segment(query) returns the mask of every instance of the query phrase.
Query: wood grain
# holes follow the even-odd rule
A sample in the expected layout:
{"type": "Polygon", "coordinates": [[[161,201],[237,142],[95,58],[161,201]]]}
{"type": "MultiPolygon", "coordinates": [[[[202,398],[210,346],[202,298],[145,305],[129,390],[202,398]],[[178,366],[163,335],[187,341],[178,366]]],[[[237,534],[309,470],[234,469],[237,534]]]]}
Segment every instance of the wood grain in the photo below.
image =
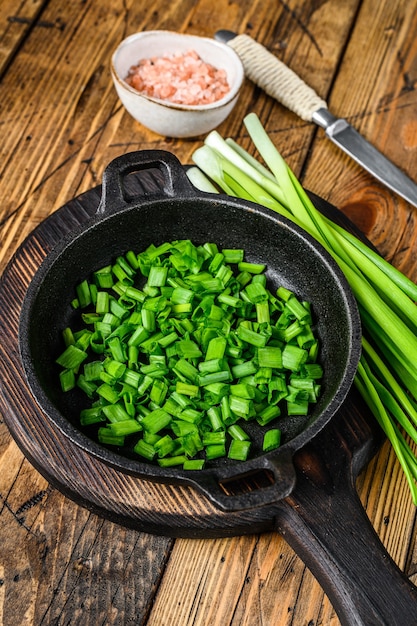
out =
{"type": "MultiPolygon", "coordinates": [[[[333,112],[348,118],[363,134],[415,178],[417,159],[415,121],[416,42],[416,1],[360,0],[317,2],[297,0],[279,4],[270,0],[217,1],[215,13],[211,0],[174,0],[170,3],[125,0],[21,2],[18,14],[15,3],[5,0],[0,7],[2,81],[0,87],[1,202],[0,207],[0,270],[4,270],[18,246],[40,222],[75,196],[99,184],[104,166],[117,155],[135,149],[160,147],[172,151],[186,164],[199,142],[161,138],[134,123],[122,109],[111,86],[108,70],[110,53],[124,36],[141,29],[166,28],[211,36],[217,28],[228,28],[253,35],[308,80],[328,102],[333,112]],[[31,23],[9,20],[15,15],[31,18],[31,23]]],[[[251,625],[318,624],[336,626],[340,620],[307,568],[277,533],[209,540],[169,539],[122,528],[72,503],[47,483],[21,454],[0,415],[0,622],[7,626],[57,624],[149,624],[163,626],[246,624],[251,625]]],[[[255,109],[282,152],[308,188],[341,207],[394,263],[416,280],[416,211],[378,184],[342,154],[313,126],[303,123],[247,82],[232,117],[219,130],[248,146],[248,140],[241,121],[245,114],[255,109]]],[[[393,558],[413,581],[417,580],[415,513],[404,479],[389,445],[385,446],[358,479],[358,490],[369,517],[393,558]]]]}
{"type": "MultiPolygon", "coordinates": [[[[24,0],[17,5],[13,0],[3,0],[0,18],[0,78],[5,73],[9,65],[22,46],[29,32],[31,27],[36,21],[46,3],[45,0],[24,0]]],[[[53,26],[51,23],[41,22],[42,28],[49,28],[53,26]]]]}

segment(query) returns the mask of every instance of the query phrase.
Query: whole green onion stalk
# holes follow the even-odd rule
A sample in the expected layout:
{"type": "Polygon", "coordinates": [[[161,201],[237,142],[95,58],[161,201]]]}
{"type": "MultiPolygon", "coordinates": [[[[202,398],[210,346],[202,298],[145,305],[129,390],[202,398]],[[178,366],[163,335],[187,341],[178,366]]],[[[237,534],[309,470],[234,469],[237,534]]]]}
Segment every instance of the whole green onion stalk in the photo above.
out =
{"type": "Polygon", "coordinates": [[[417,505],[417,461],[412,445],[417,443],[417,331],[417,285],[356,237],[319,212],[273,143],[256,115],[251,113],[244,120],[244,124],[254,145],[266,166],[230,138],[225,139],[216,131],[212,131],[192,156],[197,168],[190,168],[189,178],[200,190],[213,192],[213,183],[225,193],[263,205],[277,212],[302,228],[324,246],[340,267],[350,285],[359,307],[363,331],[362,355],[355,379],[355,385],[390,441],[406,476],[414,504],[417,505]]]}

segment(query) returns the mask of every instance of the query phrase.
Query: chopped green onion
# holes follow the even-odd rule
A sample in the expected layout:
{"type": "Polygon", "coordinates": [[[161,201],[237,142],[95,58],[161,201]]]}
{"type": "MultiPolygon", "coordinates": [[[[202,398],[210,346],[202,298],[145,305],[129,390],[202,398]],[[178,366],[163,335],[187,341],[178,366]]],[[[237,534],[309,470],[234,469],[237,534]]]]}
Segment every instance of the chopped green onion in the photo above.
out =
{"type": "Polygon", "coordinates": [[[232,439],[241,440],[250,440],[250,439],[249,435],[245,432],[239,424],[234,424],[227,428],[228,432],[232,438],[232,439]]]}
{"type": "Polygon", "coordinates": [[[230,386],[230,391],[231,395],[241,397],[241,398],[252,399],[255,397],[255,386],[253,385],[241,382],[230,386]]]}
{"type": "Polygon", "coordinates": [[[241,262],[238,264],[238,268],[240,272],[247,272],[250,274],[258,274],[262,273],[265,269],[266,266],[263,264],[258,264],[246,262],[241,262]]]}
{"type": "MultiPolygon", "coordinates": [[[[257,353],[259,365],[261,367],[281,369],[281,368],[285,367],[288,369],[294,369],[288,366],[288,361],[292,367],[293,361],[288,359],[285,361],[283,352],[280,347],[272,347],[259,347],[257,353]]],[[[296,367],[296,371],[300,368],[296,367]]],[[[304,353],[303,356],[304,359],[304,353]]]]}
{"type": "Polygon", "coordinates": [[[201,470],[203,469],[205,464],[205,460],[203,459],[186,459],[183,465],[183,469],[188,471],[191,470],[201,470]]]}
{"type": "Polygon", "coordinates": [[[242,249],[227,248],[220,250],[214,242],[197,246],[187,239],[157,246],[151,245],[139,255],[132,251],[93,274],[93,282],[83,281],[76,287],[81,329],[76,331],[68,327],[63,333],[64,350],[57,359],[61,388],[69,394],[76,385],[90,400],[92,405],[79,413],[81,427],[97,424],[97,440],[106,445],[127,446],[145,461],[158,463],[162,467],[180,466],[184,469],[201,469],[212,460],[225,457],[243,461],[251,454],[251,438],[239,422],[254,421],[257,428],[265,426],[281,415],[287,405],[301,411],[317,401],[323,372],[317,361],[319,342],[311,330],[311,305],[300,300],[290,291],[277,288],[275,295],[267,282],[264,264],[246,262],[242,249]],[[295,319],[298,326],[297,333],[288,330],[295,319]],[[304,333],[301,345],[291,343],[304,333]],[[297,358],[302,365],[298,371],[294,369],[297,358]],[[288,347],[289,351],[284,364],[283,353],[288,347]]]}
{"type": "Polygon", "coordinates": [[[286,344],[282,352],[282,365],[287,369],[294,371],[298,371],[302,365],[306,362],[308,356],[307,351],[297,346],[290,344],[286,344]]]}
{"type": "Polygon", "coordinates": [[[80,421],[81,425],[86,426],[92,424],[94,424],[105,421],[105,416],[102,411],[100,406],[83,409],[80,413],[80,421]]]}
{"type": "Polygon", "coordinates": [[[125,419],[127,420],[111,423],[109,427],[112,433],[116,436],[124,436],[133,434],[138,432],[142,430],[141,424],[134,419],[125,419]]]}
{"type": "Polygon", "coordinates": [[[162,437],[155,442],[154,447],[159,457],[162,458],[170,454],[177,449],[177,445],[175,440],[168,434],[162,437]]]}
{"type": "Polygon", "coordinates": [[[281,415],[281,411],[278,405],[271,405],[273,406],[268,406],[261,411],[257,417],[258,423],[263,426],[269,423],[281,415]]]}
{"type": "Polygon", "coordinates": [[[221,359],[224,355],[226,349],[227,341],[226,337],[221,336],[217,336],[212,338],[209,343],[207,349],[205,359],[207,361],[215,359],[221,359]]]}
{"type": "Polygon", "coordinates": [[[269,452],[279,447],[281,440],[281,433],[280,429],[270,429],[264,434],[263,445],[263,452],[269,452]]]}
{"type": "Polygon", "coordinates": [[[168,267],[164,266],[156,266],[152,265],[149,272],[148,281],[148,285],[154,287],[160,287],[165,285],[168,273],[168,267]]]}
{"type": "Polygon", "coordinates": [[[148,460],[153,460],[157,453],[155,447],[151,444],[147,442],[143,439],[139,439],[134,448],[134,452],[148,460]]]}
{"type": "Polygon", "coordinates": [[[159,432],[165,428],[171,423],[172,417],[165,411],[161,408],[156,409],[143,418],[141,422],[143,429],[150,433],[154,434],[159,432]]]}
{"type": "Polygon", "coordinates": [[[244,291],[250,301],[254,304],[262,302],[266,302],[268,299],[268,293],[264,287],[260,282],[250,282],[246,287],[244,291]]]}
{"type": "Polygon", "coordinates": [[[116,435],[112,432],[110,428],[106,427],[103,427],[98,429],[98,440],[101,444],[119,446],[123,446],[125,442],[125,437],[122,435],[116,435]]]}
{"type": "Polygon", "coordinates": [[[237,330],[238,337],[243,341],[257,347],[265,346],[267,342],[267,336],[257,332],[241,323],[237,330]]]}
{"type": "Polygon", "coordinates": [[[225,263],[232,264],[237,264],[243,262],[244,256],[244,250],[242,249],[222,249],[222,255],[223,253],[225,263]]]}
{"type": "Polygon", "coordinates": [[[83,280],[80,284],[77,285],[76,290],[77,297],[79,304],[80,308],[86,308],[92,301],[89,283],[87,280],[83,280]]]}
{"type": "Polygon", "coordinates": [[[162,467],[170,467],[182,465],[183,466],[187,461],[187,457],[184,455],[176,455],[178,456],[174,456],[170,457],[170,456],[158,459],[158,464],[162,467]]]}
{"type": "Polygon", "coordinates": [[[75,388],[76,382],[75,374],[73,369],[65,369],[60,372],[60,380],[61,388],[63,392],[67,392],[75,388]]]}
{"type": "Polygon", "coordinates": [[[199,392],[199,386],[180,381],[177,381],[176,386],[176,392],[180,394],[185,395],[192,397],[197,396],[199,392]]]}
{"type": "Polygon", "coordinates": [[[221,411],[219,407],[210,407],[207,411],[207,416],[210,422],[212,431],[217,432],[225,428],[221,416],[221,411]]]}
{"type": "Polygon", "coordinates": [[[226,455],[226,448],[224,444],[211,444],[213,445],[208,445],[205,449],[206,459],[208,460],[212,460],[218,458],[225,457],[226,455]]]}
{"type": "Polygon", "coordinates": [[[65,346],[67,347],[71,345],[75,344],[75,340],[73,332],[71,328],[68,327],[63,330],[62,335],[65,346]]]}
{"type": "Polygon", "coordinates": [[[63,353],[56,359],[56,363],[62,367],[66,369],[70,369],[75,370],[87,359],[88,355],[84,350],[82,350],[75,345],[69,345],[63,353]]]}
{"type": "Polygon", "coordinates": [[[246,419],[254,416],[254,412],[253,401],[250,399],[231,395],[229,399],[229,403],[231,411],[237,415],[246,419]]]}
{"type": "Polygon", "coordinates": [[[228,458],[241,461],[245,461],[247,459],[251,445],[251,441],[237,439],[233,439],[231,442],[228,453],[228,458]]]}
{"type": "Polygon", "coordinates": [[[185,358],[189,359],[198,358],[202,356],[202,352],[198,346],[194,341],[187,339],[179,340],[176,345],[177,345],[177,349],[179,354],[180,354],[185,358]]]}
{"type": "Polygon", "coordinates": [[[245,361],[241,363],[234,365],[231,369],[233,377],[237,379],[243,378],[257,373],[258,369],[253,360],[245,361]]]}
{"type": "Polygon", "coordinates": [[[123,422],[129,420],[129,416],[126,411],[124,407],[120,404],[110,404],[102,407],[103,412],[110,423],[123,422]]]}
{"type": "Polygon", "coordinates": [[[102,268],[103,269],[97,270],[94,274],[94,278],[97,284],[100,289],[108,289],[112,287],[114,283],[112,274],[111,269],[111,265],[107,266],[102,268]]]}
{"type": "Polygon", "coordinates": [[[226,444],[226,430],[219,430],[217,431],[207,431],[203,433],[202,438],[202,442],[204,446],[211,445],[217,445],[222,444],[222,445],[226,444]]]}

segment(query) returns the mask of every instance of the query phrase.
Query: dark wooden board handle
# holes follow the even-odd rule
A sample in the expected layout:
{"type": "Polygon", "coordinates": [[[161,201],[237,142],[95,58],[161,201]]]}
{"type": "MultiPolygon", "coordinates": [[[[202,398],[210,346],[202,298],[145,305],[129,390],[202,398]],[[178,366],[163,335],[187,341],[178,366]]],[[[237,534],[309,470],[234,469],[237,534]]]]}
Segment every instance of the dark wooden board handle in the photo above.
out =
{"type": "Polygon", "coordinates": [[[355,488],[355,463],[349,463],[350,452],[339,438],[337,428],[319,437],[321,453],[314,442],[296,455],[297,486],[292,495],[282,502],[280,513],[276,519],[276,528],[312,572],[329,598],[342,624],[348,626],[411,626],[417,624],[417,589],[395,563],[386,550],[369,520],[355,488]],[[346,461],[326,465],[323,461],[322,448],[330,444],[346,461]]]}

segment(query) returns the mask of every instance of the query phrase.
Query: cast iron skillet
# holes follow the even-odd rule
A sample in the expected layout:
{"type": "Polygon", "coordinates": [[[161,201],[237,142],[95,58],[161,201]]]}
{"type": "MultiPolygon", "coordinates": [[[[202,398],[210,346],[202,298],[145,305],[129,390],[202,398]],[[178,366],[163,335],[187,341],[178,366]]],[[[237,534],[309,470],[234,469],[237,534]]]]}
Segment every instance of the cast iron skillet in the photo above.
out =
{"type": "MultiPolygon", "coordinates": [[[[349,538],[340,537],[340,555],[324,554],[327,544],[337,550],[337,539],[331,538],[329,543],[322,531],[322,513],[317,511],[317,521],[306,525],[303,512],[304,502],[297,497],[295,460],[298,451],[303,454],[342,404],[351,386],[360,356],[361,328],[356,304],[342,274],[322,248],[302,232],[273,212],[240,200],[199,193],[190,185],[179,162],[171,154],[162,151],[136,152],[119,158],[109,165],[104,174],[102,200],[96,215],[79,229],[73,231],[47,256],[28,289],[22,307],[19,332],[19,343],[23,367],[31,390],[44,415],[60,429],[61,434],[90,454],[120,471],[150,480],[168,483],[188,483],[199,489],[224,511],[277,509],[277,527],[291,542],[321,583],[337,611],[343,624],[416,624],[414,618],[417,599],[415,589],[393,564],[380,555],[374,561],[369,553],[369,563],[384,564],[384,585],[393,589],[391,608],[379,610],[379,598],[370,590],[359,590],[355,577],[361,578],[353,555],[351,569],[343,560],[349,552],[349,538]],[[211,240],[225,247],[244,247],[249,260],[266,262],[271,284],[283,284],[312,302],[323,347],[321,355],[325,376],[321,401],[307,422],[294,419],[283,422],[284,443],[279,450],[266,455],[261,452],[260,438],[255,435],[255,450],[252,460],[239,464],[221,459],[202,472],[193,473],[161,468],[138,461],[133,455],[103,448],[77,427],[77,417],[82,401],[73,394],[60,394],[54,359],[62,350],[61,329],[73,320],[69,302],[73,297],[72,286],[122,252],[185,237],[199,243],[211,240]],[[129,175],[156,167],[162,171],[165,179],[164,190],[139,199],[129,195],[129,175]],[[233,482],[245,484],[247,475],[256,477],[248,491],[242,489],[237,495],[227,487],[233,482]],[[402,618],[397,622],[392,620],[394,614],[402,618]],[[300,507],[300,517],[293,509],[300,507]]],[[[367,541],[372,542],[372,551],[382,550],[372,533],[365,531],[363,550],[368,551],[367,541]]],[[[329,506],[343,506],[343,492],[340,498],[329,498],[329,506]]]]}
{"type": "Polygon", "coordinates": [[[240,200],[196,193],[179,162],[170,153],[145,151],[125,155],[115,160],[107,167],[103,179],[102,201],[94,218],[77,232],[73,232],[47,256],[30,286],[22,307],[20,330],[20,346],[23,364],[32,392],[49,419],[58,424],[64,436],[118,469],[154,480],[192,482],[224,509],[238,509],[265,505],[289,494],[294,489],[295,477],[292,454],[323,428],[344,400],[352,383],[360,354],[361,328],[356,304],[345,278],[331,258],[315,241],[270,210],[240,200]],[[157,244],[187,237],[197,244],[212,241],[225,248],[244,247],[247,260],[266,263],[268,276],[272,286],[282,284],[312,303],[322,346],[321,359],[325,373],[320,401],[309,418],[285,418],[280,421],[284,443],[278,452],[260,455],[262,434],[259,427],[252,430],[255,452],[252,459],[242,465],[223,460],[212,463],[211,469],[195,473],[173,469],[164,469],[140,461],[133,452],[120,454],[96,444],[88,434],[80,431],[77,421],[84,397],[74,393],[62,394],[59,387],[55,359],[62,350],[62,329],[77,322],[69,304],[74,296],[73,286],[93,271],[107,264],[118,255],[131,249],[139,252],[152,243],[157,244]],[[164,168],[166,183],[164,192],[138,201],[129,197],[128,175],[140,169],[156,166],[164,168]],[[271,478],[270,487],[233,497],[225,493],[224,487],[228,480],[255,470],[267,470],[271,478]]]}

